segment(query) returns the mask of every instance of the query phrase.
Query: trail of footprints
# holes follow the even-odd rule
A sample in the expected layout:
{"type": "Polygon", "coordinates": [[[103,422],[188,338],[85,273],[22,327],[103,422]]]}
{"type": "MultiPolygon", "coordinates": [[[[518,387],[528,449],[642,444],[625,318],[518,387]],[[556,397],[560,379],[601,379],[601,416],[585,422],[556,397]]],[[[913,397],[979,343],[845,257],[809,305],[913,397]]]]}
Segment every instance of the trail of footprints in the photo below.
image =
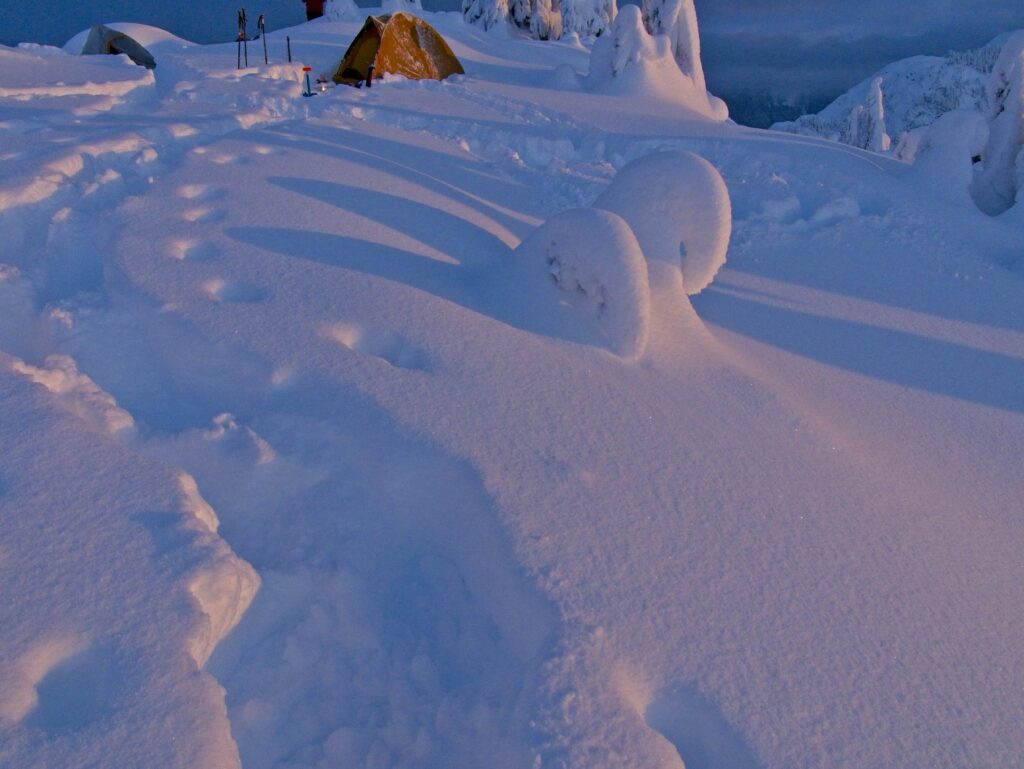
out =
{"type": "MultiPolygon", "coordinates": [[[[384,329],[365,327],[352,323],[330,325],[322,329],[321,336],[355,353],[378,359],[391,367],[410,370],[422,370],[428,368],[429,358],[425,351],[398,334],[384,329]]],[[[182,185],[176,189],[176,196],[190,205],[180,217],[190,225],[222,222],[227,216],[226,211],[214,204],[225,197],[226,191],[223,187],[211,184],[195,183],[182,185]]],[[[227,303],[257,303],[269,297],[266,290],[252,283],[226,280],[218,277],[207,280],[201,284],[202,293],[212,301],[227,303]]],[[[219,252],[214,242],[195,237],[182,237],[169,241],[166,250],[168,256],[179,261],[208,262],[214,260],[219,252]]],[[[192,152],[220,165],[245,162],[245,158],[229,153],[197,147],[192,152]]],[[[253,148],[254,153],[265,156],[280,154],[280,149],[264,145],[258,145],[253,148]]]]}

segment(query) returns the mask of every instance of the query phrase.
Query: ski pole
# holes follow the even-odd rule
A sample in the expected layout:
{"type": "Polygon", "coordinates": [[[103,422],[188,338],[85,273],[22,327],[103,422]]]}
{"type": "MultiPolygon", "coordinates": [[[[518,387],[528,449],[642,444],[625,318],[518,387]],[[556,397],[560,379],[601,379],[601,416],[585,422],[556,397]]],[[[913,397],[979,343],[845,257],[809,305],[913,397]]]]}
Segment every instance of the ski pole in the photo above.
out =
{"type": "Polygon", "coordinates": [[[247,16],[244,8],[240,8],[238,16],[239,22],[239,40],[244,52],[245,67],[248,68],[247,37],[247,16]]]}
{"type": "Polygon", "coordinates": [[[292,61],[292,55],[290,43],[290,36],[286,36],[287,55],[287,59],[290,64],[292,61]]]}
{"type": "Polygon", "coordinates": [[[264,15],[261,13],[258,18],[257,25],[258,29],[260,30],[263,41],[263,45],[265,64],[269,64],[267,50],[265,23],[264,15]]]}
{"type": "Polygon", "coordinates": [[[310,76],[309,74],[312,68],[308,66],[303,67],[303,71],[305,74],[305,85],[306,89],[303,96],[310,97],[315,95],[312,91],[311,87],[310,76]]]}

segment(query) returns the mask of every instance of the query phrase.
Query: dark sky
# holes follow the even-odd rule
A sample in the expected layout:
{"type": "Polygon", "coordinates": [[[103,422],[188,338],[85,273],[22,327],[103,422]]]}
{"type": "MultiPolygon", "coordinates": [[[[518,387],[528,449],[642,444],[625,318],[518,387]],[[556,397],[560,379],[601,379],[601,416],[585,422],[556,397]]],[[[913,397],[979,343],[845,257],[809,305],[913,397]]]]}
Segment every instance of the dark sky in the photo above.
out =
{"type": "MultiPolygon", "coordinates": [[[[1024,0],[695,0],[702,30],[705,67],[711,89],[725,96],[769,91],[779,96],[833,97],[891,61],[918,53],[937,53],[980,45],[1001,32],[1024,27],[1024,0]]],[[[240,3],[247,5],[251,18],[265,11],[270,29],[300,22],[304,16],[301,0],[32,0],[0,0],[0,43],[12,44],[23,40],[61,44],[77,32],[97,22],[118,20],[148,22],[200,43],[233,38],[236,9],[240,3]]],[[[460,0],[424,0],[425,7],[458,7],[460,0]]]]}

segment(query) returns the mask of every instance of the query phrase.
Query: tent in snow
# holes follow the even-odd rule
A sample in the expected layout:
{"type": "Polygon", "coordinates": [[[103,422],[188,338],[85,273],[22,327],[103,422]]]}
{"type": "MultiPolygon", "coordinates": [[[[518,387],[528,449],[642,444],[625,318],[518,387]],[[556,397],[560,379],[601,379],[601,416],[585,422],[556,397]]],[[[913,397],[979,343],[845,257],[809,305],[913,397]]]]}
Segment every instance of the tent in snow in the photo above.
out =
{"type": "Polygon", "coordinates": [[[346,51],[333,78],[334,83],[356,85],[366,80],[371,66],[375,75],[387,73],[399,74],[411,79],[443,79],[451,75],[465,73],[461,64],[441,35],[422,18],[403,12],[368,18],[346,51]]]}
{"type": "Polygon", "coordinates": [[[156,61],[150,52],[139,43],[128,35],[103,25],[95,25],[90,31],[82,50],[82,55],[105,54],[125,54],[135,63],[148,69],[155,69],[156,61]]]}

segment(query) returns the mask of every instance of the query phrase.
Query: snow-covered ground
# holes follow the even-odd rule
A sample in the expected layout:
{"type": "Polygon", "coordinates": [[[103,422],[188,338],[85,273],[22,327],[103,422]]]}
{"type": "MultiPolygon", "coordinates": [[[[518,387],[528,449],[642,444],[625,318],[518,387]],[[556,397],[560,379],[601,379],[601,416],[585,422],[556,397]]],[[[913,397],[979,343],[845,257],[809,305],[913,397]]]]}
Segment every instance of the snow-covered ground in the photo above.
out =
{"type": "Polygon", "coordinates": [[[467,70],[443,83],[385,78],[369,89],[335,88],[303,99],[300,66],[330,74],[361,22],[323,20],[268,35],[271,63],[237,71],[235,45],[197,46],[138,25],[130,31],[158,60],[152,73],[117,57],[76,57],[55,48],[0,48],[0,757],[2,767],[477,767],[897,768],[1024,767],[1024,280],[1024,216],[981,214],[947,163],[924,169],[822,139],[736,127],[673,61],[670,41],[645,39],[632,11],[593,54],[574,41],[542,42],[465,25],[459,14],[428,14],[467,70]],[[284,34],[290,35],[296,62],[284,62],[284,34]]]}

